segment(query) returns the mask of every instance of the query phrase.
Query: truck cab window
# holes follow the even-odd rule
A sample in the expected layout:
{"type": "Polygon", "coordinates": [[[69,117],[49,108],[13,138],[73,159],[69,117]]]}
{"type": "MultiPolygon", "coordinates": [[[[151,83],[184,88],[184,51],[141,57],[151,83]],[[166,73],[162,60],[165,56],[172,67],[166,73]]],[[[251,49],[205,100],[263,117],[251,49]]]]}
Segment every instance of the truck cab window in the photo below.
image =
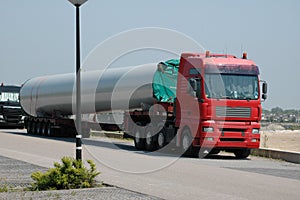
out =
{"type": "Polygon", "coordinates": [[[202,97],[201,96],[201,79],[199,78],[190,78],[189,80],[189,84],[188,88],[190,95],[194,96],[198,98],[202,97]]]}
{"type": "Polygon", "coordinates": [[[245,99],[250,100],[254,100],[258,99],[258,80],[257,76],[253,75],[246,75],[226,74],[205,74],[205,88],[206,96],[207,98],[230,99],[241,100],[245,99]]]}
{"type": "Polygon", "coordinates": [[[19,102],[19,93],[9,92],[2,92],[0,95],[0,101],[3,102],[11,101],[15,102],[19,102]]]}

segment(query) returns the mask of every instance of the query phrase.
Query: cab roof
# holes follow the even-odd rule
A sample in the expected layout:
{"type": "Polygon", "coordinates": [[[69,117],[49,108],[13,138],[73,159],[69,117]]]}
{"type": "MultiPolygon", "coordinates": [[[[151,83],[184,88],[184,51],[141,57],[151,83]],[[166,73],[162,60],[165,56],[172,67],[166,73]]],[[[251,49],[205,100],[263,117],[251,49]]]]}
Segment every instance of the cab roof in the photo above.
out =
{"type": "Polygon", "coordinates": [[[182,57],[188,60],[191,59],[201,59],[204,65],[206,64],[211,65],[250,65],[255,66],[255,64],[252,60],[248,60],[246,57],[247,55],[245,54],[245,58],[237,58],[236,56],[227,54],[211,54],[208,52],[204,53],[184,53],[183,52],[182,57]]]}

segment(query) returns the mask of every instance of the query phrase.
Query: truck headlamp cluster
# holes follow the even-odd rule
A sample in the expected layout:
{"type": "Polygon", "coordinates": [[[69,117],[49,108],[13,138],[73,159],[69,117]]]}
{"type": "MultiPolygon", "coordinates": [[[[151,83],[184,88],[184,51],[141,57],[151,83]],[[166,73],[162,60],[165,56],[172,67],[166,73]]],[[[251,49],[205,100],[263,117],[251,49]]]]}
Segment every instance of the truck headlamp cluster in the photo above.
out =
{"type": "Polygon", "coordinates": [[[205,132],[209,133],[214,132],[214,128],[212,127],[203,127],[203,132],[205,132]]]}
{"type": "Polygon", "coordinates": [[[252,134],[259,134],[259,129],[254,129],[256,128],[252,129],[252,134]]]}

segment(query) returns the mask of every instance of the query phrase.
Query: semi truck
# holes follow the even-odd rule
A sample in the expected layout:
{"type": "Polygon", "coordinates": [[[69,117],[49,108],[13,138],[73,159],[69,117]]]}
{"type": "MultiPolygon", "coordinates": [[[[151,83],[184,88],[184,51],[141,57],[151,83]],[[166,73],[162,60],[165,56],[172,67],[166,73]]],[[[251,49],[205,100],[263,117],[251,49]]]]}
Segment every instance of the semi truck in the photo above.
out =
{"type": "Polygon", "coordinates": [[[20,105],[19,96],[20,86],[10,85],[4,85],[3,82],[0,86],[0,127],[3,128],[20,128],[20,129],[24,128],[24,122],[25,114],[22,109],[20,105]]]}
{"type": "MultiPolygon", "coordinates": [[[[158,63],[87,72],[82,72],[82,113],[91,113],[119,111],[124,112],[124,119],[121,129],[134,140],[135,149],[151,151],[162,149],[169,145],[177,147],[186,155],[202,157],[208,153],[216,154],[222,150],[234,153],[237,158],[245,158],[249,156],[251,148],[259,148],[260,140],[260,123],[262,111],[262,103],[267,97],[267,83],[260,80],[258,66],[251,60],[247,59],[247,54],[243,53],[241,58],[225,54],[213,54],[208,51],[204,53],[182,53],[180,59],[173,59],[158,63]]],[[[74,84],[75,78],[74,74],[65,74],[32,78],[24,83],[20,93],[21,105],[29,117],[25,119],[28,133],[52,135],[65,135],[74,136],[76,132],[74,121],[70,116],[74,115],[76,111],[74,104],[74,84]]],[[[98,123],[82,122],[83,133],[87,131],[98,123]]]]}

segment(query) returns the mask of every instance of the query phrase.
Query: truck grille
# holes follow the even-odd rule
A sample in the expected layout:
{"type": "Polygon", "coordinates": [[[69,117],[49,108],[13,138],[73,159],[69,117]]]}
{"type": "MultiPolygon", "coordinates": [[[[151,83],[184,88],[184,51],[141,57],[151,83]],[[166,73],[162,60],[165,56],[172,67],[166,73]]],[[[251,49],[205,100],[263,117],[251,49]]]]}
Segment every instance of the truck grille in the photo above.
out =
{"type": "Polygon", "coordinates": [[[22,111],[19,109],[12,109],[10,110],[4,110],[3,113],[4,115],[13,116],[17,116],[22,115],[22,111]]]}
{"type": "Polygon", "coordinates": [[[5,120],[5,121],[10,122],[15,122],[13,123],[20,121],[22,116],[22,111],[20,107],[5,106],[4,108],[3,106],[3,110],[2,114],[5,120]]]}
{"type": "Polygon", "coordinates": [[[245,118],[249,118],[251,115],[251,108],[247,107],[229,107],[217,106],[216,109],[216,116],[219,117],[234,117],[239,118],[237,117],[245,118]]]}

